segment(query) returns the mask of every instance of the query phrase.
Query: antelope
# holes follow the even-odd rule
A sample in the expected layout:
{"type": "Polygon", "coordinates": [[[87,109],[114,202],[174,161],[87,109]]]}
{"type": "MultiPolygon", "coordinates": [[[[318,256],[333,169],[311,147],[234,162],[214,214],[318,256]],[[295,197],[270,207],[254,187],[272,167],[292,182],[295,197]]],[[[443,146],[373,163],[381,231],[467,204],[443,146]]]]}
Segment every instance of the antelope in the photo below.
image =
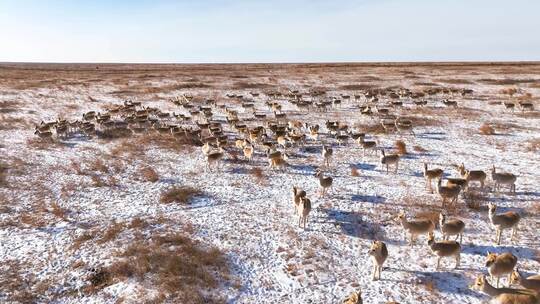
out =
{"type": "Polygon", "coordinates": [[[244,156],[247,160],[249,163],[251,160],[254,152],[254,148],[253,145],[249,144],[243,148],[243,152],[244,156]]]}
{"type": "Polygon", "coordinates": [[[381,149],[382,155],[380,158],[381,165],[382,165],[384,169],[384,165],[386,165],[387,173],[389,172],[389,167],[390,165],[394,165],[395,166],[394,171],[394,173],[397,173],[398,169],[399,162],[400,158],[398,154],[393,154],[385,155],[384,149],[381,149]]]}
{"type": "Polygon", "coordinates": [[[322,171],[318,169],[315,174],[314,176],[318,178],[319,180],[319,184],[321,188],[321,197],[322,197],[326,194],[327,190],[328,189],[332,186],[333,180],[333,178],[331,177],[326,177],[324,176],[322,171]]]}
{"type": "Polygon", "coordinates": [[[445,240],[439,242],[435,241],[433,232],[428,232],[428,245],[433,253],[438,256],[436,270],[439,270],[440,266],[440,261],[442,257],[455,257],[456,261],[456,270],[460,264],[460,259],[461,247],[460,243],[455,241],[445,240]]]}
{"type": "Polygon", "coordinates": [[[458,198],[458,196],[461,190],[461,186],[446,185],[448,186],[442,186],[442,179],[440,178],[438,179],[437,188],[437,192],[441,197],[442,199],[442,203],[443,209],[446,205],[446,201],[450,199],[450,203],[457,204],[458,198]]]}
{"type": "Polygon", "coordinates": [[[267,156],[269,164],[269,168],[273,169],[274,168],[279,168],[283,169],[287,164],[286,160],[288,159],[286,154],[282,153],[279,151],[272,152],[268,151],[267,156]]]}
{"type": "Polygon", "coordinates": [[[439,227],[440,231],[443,236],[443,240],[447,240],[451,236],[455,235],[457,240],[459,237],[459,243],[462,243],[462,239],[463,233],[465,227],[465,223],[458,219],[453,219],[447,220],[445,214],[441,212],[439,215],[439,227]]]}
{"type": "Polygon", "coordinates": [[[430,219],[420,218],[409,221],[407,220],[403,211],[401,211],[397,218],[400,222],[404,230],[410,234],[410,241],[408,245],[413,246],[416,236],[424,234],[431,232],[435,229],[435,225],[430,219]]]}
{"type": "Polygon", "coordinates": [[[308,128],[309,132],[309,136],[313,141],[317,141],[319,133],[319,125],[315,125],[313,126],[309,126],[308,128]]]}
{"type": "Polygon", "coordinates": [[[492,297],[489,303],[494,304],[540,304],[540,296],[535,291],[528,289],[497,288],[491,285],[487,280],[485,276],[480,276],[476,278],[476,279],[474,284],[469,287],[475,290],[481,291],[488,295],[492,297]]]}
{"type": "Polygon", "coordinates": [[[46,139],[51,140],[53,135],[51,131],[46,131],[42,132],[38,130],[35,130],[34,134],[38,135],[38,137],[42,139],[46,139]]]}
{"type": "Polygon", "coordinates": [[[466,188],[468,185],[467,180],[462,178],[452,177],[448,177],[447,179],[446,177],[447,185],[447,186],[452,187],[458,187],[458,186],[462,189],[466,188]]]}
{"type": "Polygon", "coordinates": [[[366,150],[369,150],[377,152],[377,145],[376,141],[365,141],[364,136],[360,136],[357,141],[360,146],[362,147],[363,151],[363,155],[365,158],[366,150]]]}
{"type": "Polygon", "coordinates": [[[388,252],[387,247],[385,243],[380,241],[373,241],[373,242],[368,252],[373,264],[372,281],[380,280],[381,274],[383,267],[383,265],[386,260],[388,256],[388,252]]]}
{"type": "Polygon", "coordinates": [[[499,278],[505,275],[508,275],[508,285],[510,285],[511,279],[511,275],[517,263],[517,257],[510,253],[505,253],[501,254],[491,253],[488,250],[486,259],[485,266],[488,267],[488,271],[490,275],[492,283],[494,278],[496,278],[496,287],[499,288],[499,278]]]}
{"type": "Polygon", "coordinates": [[[306,228],[307,219],[310,212],[312,208],[311,203],[311,201],[306,197],[302,197],[300,202],[297,206],[297,211],[299,218],[298,224],[299,228],[302,224],[304,229],[306,228]]]}
{"type": "Polygon", "coordinates": [[[206,154],[207,165],[207,169],[211,171],[211,165],[214,164],[215,164],[216,168],[219,162],[223,157],[224,153],[222,148],[218,148],[218,150],[210,151],[206,154]]]}
{"type": "Polygon", "coordinates": [[[514,174],[510,173],[498,173],[497,174],[496,169],[494,165],[491,171],[491,175],[494,183],[494,187],[497,192],[499,192],[500,186],[503,185],[509,185],[510,187],[510,191],[514,193],[515,193],[515,183],[517,178],[514,174]]]}
{"type": "Polygon", "coordinates": [[[496,241],[497,245],[500,245],[501,236],[504,229],[508,229],[512,228],[512,232],[511,239],[512,241],[517,236],[517,232],[518,224],[521,218],[521,216],[516,212],[512,211],[508,211],[504,213],[496,214],[497,206],[490,202],[488,205],[489,212],[488,214],[491,225],[496,229],[496,241]]]}
{"type": "Polygon", "coordinates": [[[328,167],[330,166],[330,161],[333,155],[333,150],[332,148],[328,148],[324,145],[323,144],[322,150],[323,164],[328,167]]]}
{"type": "Polygon", "coordinates": [[[460,174],[463,178],[467,180],[467,187],[469,186],[472,181],[476,181],[480,183],[480,188],[483,189],[485,180],[487,176],[485,172],[481,170],[473,170],[473,171],[465,169],[464,163],[462,163],[458,168],[460,174]]]}
{"type": "Polygon", "coordinates": [[[287,136],[279,136],[278,138],[277,136],[277,141],[279,145],[281,145],[285,150],[287,147],[288,141],[286,137],[287,136]]]}
{"type": "Polygon", "coordinates": [[[455,108],[457,108],[457,101],[453,101],[446,99],[441,102],[447,107],[451,107],[451,106],[455,108]]]}
{"type": "Polygon", "coordinates": [[[426,182],[426,188],[429,188],[430,192],[433,193],[432,184],[432,180],[434,179],[438,179],[442,178],[443,172],[443,170],[439,168],[429,170],[428,168],[428,164],[424,162],[424,175],[426,182]]]}
{"type": "Polygon", "coordinates": [[[512,273],[510,279],[510,283],[516,283],[522,286],[527,289],[536,290],[534,291],[540,292],[540,274],[530,276],[526,278],[524,277],[520,271],[516,268],[512,273]]]}
{"type": "Polygon", "coordinates": [[[301,203],[301,199],[307,196],[305,191],[300,189],[295,186],[293,186],[292,189],[292,200],[294,207],[294,212],[297,212],[299,204],[301,203]]]}
{"type": "Polygon", "coordinates": [[[363,301],[361,297],[361,291],[355,292],[357,291],[353,291],[348,297],[346,297],[342,304],[363,304],[363,301]]]}

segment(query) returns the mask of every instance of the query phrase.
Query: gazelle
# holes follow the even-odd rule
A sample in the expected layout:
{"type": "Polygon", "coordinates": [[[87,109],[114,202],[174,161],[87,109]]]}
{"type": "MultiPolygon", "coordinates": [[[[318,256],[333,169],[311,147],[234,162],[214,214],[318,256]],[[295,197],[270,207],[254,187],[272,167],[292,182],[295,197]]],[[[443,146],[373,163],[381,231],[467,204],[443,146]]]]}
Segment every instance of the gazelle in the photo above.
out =
{"type": "Polygon", "coordinates": [[[507,252],[508,253],[499,254],[487,252],[487,255],[485,264],[488,269],[491,279],[492,284],[494,278],[495,280],[497,289],[499,286],[499,281],[500,277],[507,275],[508,277],[508,285],[510,285],[511,279],[511,275],[517,263],[517,257],[511,253],[507,252]]]}
{"type": "Polygon", "coordinates": [[[540,296],[535,291],[527,289],[498,288],[491,285],[487,280],[485,276],[480,276],[476,278],[476,279],[474,284],[469,287],[472,289],[477,290],[483,292],[488,295],[492,297],[489,303],[494,304],[540,304],[540,296]]]}
{"type": "Polygon", "coordinates": [[[333,155],[333,149],[324,145],[323,144],[322,151],[323,162],[326,167],[329,167],[330,165],[330,161],[333,155]]]}
{"type": "Polygon", "coordinates": [[[319,184],[321,189],[321,197],[325,197],[324,196],[329,188],[331,187],[333,182],[333,178],[331,177],[326,177],[324,176],[322,171],[318,169],[315,174],[315,178],[316,176],[319,180],[319,184]]]}
{"type": "Polygon", "coordinates": [[[348,296],[343,300],[342,304],[363,304],[363,301],[361,295],[361,291],[359,290],[358,292],[354,291],[348,296]]]}
{"type": "Polygon", "coordinates": [[[254,152],[254,148],[253,145],[249,144],[243,148],[243,152],[244,156],[247,160],[249,163],[251,160],[254,152]]]}
{"type": "Polygon", "coordinates": [[[439,215],[439,227],[440,231],[443,236],[443,240],[447,240],[451,236],[455,235],[457,240],[459,237],[459,242],[462,243],[462,239],[463,233],[465,227],[465,223],[458,219],[453,219],[447,220],[445,214],[441,212],[439,215]]]}
{"type": "Polygon", "coordinates": [[[386,170],[388,174],[389,170],[389,166],[394,164],[394,173],[397,173],[400,157],[398,154],[392,154],[386,155],[383,148],[382,150],[381,148],[382,156],[380,157],[380,161],[382,166],[386,165],[386,170]]]}
{"type": "Polygon", "coordinates": [[[423,170],[424,177],[426,181],[426,188],[428,188],[429,189],[431,193],[433,193],[432,182],[432,180],[442,178],[443,174],[443,170],[439,168],[433,169],[428,169],[428,164],[424,162],[424,172],[423,170]]]}
{"type": "Polygon", "coordinates": [[[512,273],[510,279],[511,277],[511,282],[512,284],[516,283],[524,287],[525,288],[534,290],[538,292],[540,292],[540,274],[534,275],[528,277],[524,277],[522,273],[516,268],[512,273]]]}
{"type": "Polygon", "coordinates": [[[220,162],[224,155],[223,149],[221,147],[217,150],[209,151],[206,155],[207,165],[207,169],[211,171],[211,166],[213,165],[216,167],[218,167],[219,162],[220,162]]]}
{"type": "Polygon", "coordinates": [[[358,136],[357,142],[363,150],[363,155],[365,158],[366,150],[369,150],[376,153],[377,151],[377,145],[376,141],[365,141],[365,140],[364,136],[360,136],[359,138],[358,136]]]}
{"type": "Polygon", "coordinates": [[[514,193],[515,193],[515,183],[517,178],[515,174],[509,173],[500,173],[496,172],[496,169],[494,165],[491,171],[491,175],[494,183],[494,190],[498,192],[499,192],[501,184],[502,185],[507,185],[510,187],[510,191],[514,193]]]}
{"type": "Polygon", "coordinates": [[[418,235],[427,234],[435,229],[435,225],[431,220],[423,218],[414,219],[410,221],[406,219],[405,214],[402,210],[398,215],[397,218],[401,224],[404,230],[410,234],[410,241],[408,245],[413,246],[415,239],[418,235]]]}
{"type": "Polygon", "coordinates": [[[298,223],[299,227],[301,226],[305,229],[306,227],[307,219],[310,212],[312,208],[311,203],[311,201],[306,197],[302,197],[301,200],[300,204],[298,204],[297,208],[297,212],[299,217],[299,221],[298,223]]]}
{"type": "Polygon", "coordinates": [[[387,247],[385,243],[380,241],[373,241],[373,242],[368,252],[373,264],[372,279],[373,281],[380,280],[384,262],[385,262],[388,256],[388,252],[387,247]]]}
{"type": "Polygon", "coordinates": [[[459,194],[461,190],[461,187],[457,186],[442,186],[442,181],[439,177],[437,185],[437,193],[441,196],[442,200],[442,207],[444,208],[446,205],[446,201],[450,199],[450,203],[457,204],[459,194]]]}
{"type": "Polygon", "coordinates": [[[279,151],[274,151],[276,152],[268,152],[267,155],[269,166],[269,168],[273,169],[274,168],[278,168],[283,169],[287,164],[287,160],[288,158],[286,154],[279,151]]]}
{"type": "Polygon", "coordinates": [[[295,186],[293,186],[292,191],[292,200],[294,207],[294,212],[296,213],[298,209],[298,205],[301,203],[301,199],[307,196],[305,191],[300,189],[295,186]]]}
{"type": "Polygon", "coordinates": [[[429,232],[428,237],[428,245],[433,253],[438,256],[436,270],[438,270],[440,266],[440,261],[442,257],[455,257],[456,261],[456,265],[455,268],[458,268],[460,264],[460,259],[461,247],[460,243],[455,241],[445,240],[437,242],[435,240],[433,232],[429,232]]]}
{"type": "Polygon", "coordinates": [[[488,214],[491,225],[496,229],[496,241],[497,245],[500,245],[501,236],[504,229],[512,229],[512,233],[511,240],[514,240],[517,235],[518,224],[521,218],[521,216],[516,212],[512,211],[508,211],[504,213],[496,214],[497,205],[490,203],[488,205],[489,212],[488,214]]]}
{"type": "Polygon", "coordinates": [[[467,180],[467,186],[468,184],[469,186],[472,181],[479,182],[480,184],[481,189],[483,189],[485,181],[487,177],[486,173],[484,171],[480,170],[466,170],[463,162],[458,168],[461,176],[465,179],[467,180]]]}

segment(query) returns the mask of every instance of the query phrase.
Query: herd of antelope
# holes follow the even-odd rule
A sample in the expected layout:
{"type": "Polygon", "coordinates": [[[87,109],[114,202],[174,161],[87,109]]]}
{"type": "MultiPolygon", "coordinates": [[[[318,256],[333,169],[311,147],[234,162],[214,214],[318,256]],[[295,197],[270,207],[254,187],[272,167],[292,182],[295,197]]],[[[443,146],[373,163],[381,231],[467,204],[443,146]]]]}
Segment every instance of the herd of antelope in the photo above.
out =
{"type": "MultiPolygon", "coordinates": [[[[368,90],[351,95],[333,95],[329,92],[317,91],[305,93],[290,89],[288,93],[270,92],[265,93],[253,92],[248,96],[229,93],[220,101],[209,99],[197,99],[190,95],[182,95],[168,101],[179,110],[171,113],[144,106],[141,102],[127,101],[101,112],[91,111],[83,114],[80,120],[72,121],[61,119],[50,122],[43,122],[36,127],[35,134],[46,140],[64,140],[76,136],[91,137],[109,132],[122,132],[128,136],[137,136],[141,134],[157,134],[180,144],[190,143],[200,146],[206,169],[211,172],[220,171],[228,158],[237,160],[237,155],[243,155],[244,162],[253,163],[257,157],[264,157],[268,164],[268,170],[286,170],[298,150],[320,148],[320,161],[314,173],[322,198],[332,189],[334,180],[328,170],[333,166],[334,147],[347,146],[353,140],[363,154],[378,155],[378,163],[387,174],[399,174],[399,163],[404,160],[400,154],[385,151],[374,134],[370,134],[343,121],[327,119],[319,124],[305,121],[300,117],[314,111],[323,113],[346,104],[361,117],[366,117],[370,120],[377,119],[384,132],[415,136],[413,120],[401,115],[406,104],[412,107],[423,107],[438,100],[446,107],[455,108],[459,104],[451,97],[472,95],[474,91],[467,89],[430,89],[414,92],[405,88],[368,90]]],[[[427,248],[437,259],[435,269],[439,270],[442,258],[453,258],[457,269],[460,265],[460,255],[463,248],[462,242],[466,224],[460,219],[447,217],[444,210],[448,204],[457,205],[460,194],[465,194],[473,184],[484,191],[489,176],[495,192],[506,186],[510,192],[515,192],[517,176],[511,173],[497,171],[495,166],[491,167],[490,176],[482,170],[468,170],[463,163],[457,167],[458,177],[444,177],[444,168],[429,168],[429,163],[423,163],[423,173],[427,190],[433,194],[433,181],[442,206],[438,224],[427,218],[410,218],[402,211],[396,217],[403,230],[409,237],[409,243],[412,247],[419,236],[425,235],[427,248]],[[437,225],[441,237],[438,241],[435,235],[437,225]]],[[[493,297],[495,303],[540,303],[540,275],[525,277],[517,268],[518,258],[510,253],[499,254],[488,253],[486,263],[491,283],[483,275],[477,279],[473,287],[493,297]],[[525,289],[499,288],[499,277],[508,276],[508,284],[519,283],[525,289]]],[[[512,230],[511,240],[516,241],[521,215],[512,211],[498,213],[496,205],[489,203],[489,222],[496,232],[495,243],[500,244],[504,230],[512,230]]],[[[298,225],[306,230],[309,214],[314,207],[307,192],[296,185],[291,185],[293,210],[298,220],[298,225]]],[[[390,254],[385,243],[378,240],[373,242],[368,253],[373,263],[372,280],[380,280],[383,267],[390,254]]],[[[343,303],[362,303],[361,292],[354,292],[343,303]]],[[[533,110],[531,105],[519,105],[524,109],[533,110]]]]}

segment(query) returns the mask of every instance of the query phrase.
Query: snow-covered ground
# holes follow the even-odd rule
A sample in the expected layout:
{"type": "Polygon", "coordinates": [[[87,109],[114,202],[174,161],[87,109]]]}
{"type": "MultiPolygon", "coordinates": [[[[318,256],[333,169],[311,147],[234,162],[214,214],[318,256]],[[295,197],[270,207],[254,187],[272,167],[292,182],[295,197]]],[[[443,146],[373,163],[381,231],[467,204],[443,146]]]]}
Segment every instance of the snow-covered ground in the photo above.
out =
{"type": "MultiPolygon", "coordinates": [[[[354,141],[339,147],[322,127],[322,138],[335,149],[332,164],[323,171],[334,179],[332,188],[326,197],[319,197],[315,170],[322,165],[319,142],[308,141],[305,147],[288,149],[289,166],[282,171],[268,169],[265,155],[258,149],[252,162],[234,161],[227,155],[220,172],[208,172],[199,147],[175,151],[149,146],[140,147],[142,156],[123,158],[113,153],[122,140],[72,139],[63,144],[40,149],[34,142],[33,125],[0,129],[1,160],[9,166],[19,160],[24,171],[8,170],[8,188],[0,188],[1,209],[0,216],[0,261],[25,265],[21,275],[53,282],[36,301],[60,303],[114,303],[120,298],[129,303],[144,302],[136,280],[119,282],[91,294],[76,292],[85,285],[90,267],[111,264],[114,249],[129,244],[128,232],[107,243],[85,242],[77,249],[71,249],[75,240],[91,229],[106,229],[111,223],[165,216],[171,221],[167,227],[181,229],[186,222],[194,226],[195,238],[219,248],[227,254],[239,288],[222,290],[231,303],[337,303],[354,290],[361,290],[364,303],[480,303],[488,297],[467,287],[477,275],[487,273],[484,261],[487,252],[511,252],[519,258],[518,267],[526,273],[539,273],[540,217],[540,152],[530,148],[531,141],[540,139],[540,115],[506,111],[502,105],[489,105],[490,101],[508,98],[498,93],[503,86],[482,84],[473,80],[491,76],[488,66],[461,74],[457,71],[420,69],[423,82],[432,78],[471,78],[470,83],[448,86],[474,89],[474,94],[465,98],[457,97],[459,109],[448,109],[441,104],[441,95],[430,99],[425,109],[419,109],[408,101],[393,113],[431,122],[414,128],[415,136],[404,134],[372,134],[387,151],[393,150],[395,140],[404,140],[409,153],[401,159],[398,174],[388,174],[380,167],[378,155],[365,155],[354,141]],[[407,246],[402,228],[395,218],[401,210],[411,217],[420,212],[440,210],[440,196],[427,192],[422,172],[424,162],[443,169],[446,176],[458,176],[456,165],[463,163],[469,168],[489,171],[492,166],[518,175],[516,194],[494,194],[490,177],[483,195],[501,207],[499,211],[516,210],[522,215],[517,242],[511,244],[508,231],[504,231],[502,245],[495,246],[495,231],[489,224],[486,207],[477,212],[464,206],[464,198],[460,196],[457,214],[466,224],[462,247],[461,266],[455,270],[453,259],[443,259],[441,270],[435,271],[436,258],[429,250],[425,236],[421,236],[414,247],[407,246]],[[89,176],[75,174],[72,163],[85,167],[100,158],[116,180],[116,186],[95,187],[89,176]],[[192,186],[205,192],[188,206],[159,203],[160,193],[175,185],[192,186]],[[292,185],[305,189],[314,206],[306,229],[299,228],[290,197],[292,185]],[[380,281],[371,281],[371,263],[366,252],[375,238],[388,244],[389,255],[380,281]],[[134,177],[143,165],[152,167],[160,174],[157,182],[140,181],[134,177]],[[478,129],[486,121],[495,126],[496,135],[480,135],[478,129]],[[45,224],[37,225],[20,219],[34,215],[46,216],[45,224]],[[52,202],[67,211],[64,217],[51,215],[52,202]],[[264,177],[258,180],[250,171],[254,167],[262,168],[264,177]],[[358,176],[351,176],[351,165],[358,169],[358,176]]],[[[20,117],[36,122],[64,117],[73,120],[89,110],[103,110],[105,106],[123,101],[109,93],[118,89],[118,84],[110,83],[18,90],[0,84],[0,102],[15,102],[13,112],[3,112],[2,119],[20,117]],[[87,102],[87,95],[99,101],[87,102]]],[[[283,108],[290,118],[323,125],[326,119],[337,119],[350,125],[374,123],[371,119],[360,115],[357,101],[351,100],[327,112],[300,110],[283,99],[283,108]]],[[[281,88],[303,88],[302,83],[327,87],[331,96],[356,93],[339,89],[338,83],[354,83],[355,73],[337,69],[330,76],[305,73],[304,82],[284,73],[273,73],[281,88]]],[[[211,88],[178,90],[157,96],[164,97],[185,93],[220,96],[225,103],[226,83],[215,93],[211,88]]],[[[149,94],[136,99],[166,111],[182,111],[180,107],[149,94]]],[[[391,84],[414,89],[415,78],[409,79],[387,72],[379,77],[391,84]]],[[[264,104],[267,96],[256,97],[256,109],[271,113],[264,104]]],[[[13,301],[10,293],[0,293],[0,302],[13,301]]],[[[225,121],[225,112],[215,109],[215,119],[225,121]]],[[[148,235],[164,227],[156,225],[145,228],[148,235]]],[[[518,78],[540,78],[537,74],[512,75],[518,78]]],[[[528,92],[538,97],[538,89],[530,88],[528,92]]],[[[234,90],[245,94],[257,89],[234,90]]],[[[377,77],[378,69],[365,73],[377,77]]],[[[233,130],[227,126],[225,130],[233,137],[233,130]]],[[[159,80],[155,83],[167,83],[167,79],[159,80]]]]}

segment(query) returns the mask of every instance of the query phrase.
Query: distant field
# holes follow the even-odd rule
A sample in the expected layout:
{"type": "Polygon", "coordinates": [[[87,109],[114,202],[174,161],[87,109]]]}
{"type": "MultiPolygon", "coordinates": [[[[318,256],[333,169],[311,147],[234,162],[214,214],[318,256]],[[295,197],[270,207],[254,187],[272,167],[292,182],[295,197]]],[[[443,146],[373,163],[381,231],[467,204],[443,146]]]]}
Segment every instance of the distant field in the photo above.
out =
{"type": "Polygon", "coordinates": [[[380,63],[272,64],[46,64],[0,63],[0,280],[0,303],[339,303],[354,291],[361,291],[364,303],[482,303],[490,297],[469,287],[476,277],[489,273],[485,265],[486,252],[510,252],[518,258],[518,269],[531,276],[540,270],[540,189],[540,63],[380,63]],[[432,220],[436,241],[440,241],[439,212],[465,222],[459,268],[453,258],[443,258],[440,270],[423,232],[412,247],[397,217],[401,211],[409,218],[432,220]],[[457,202],[444,205],[440,194],[450,178],[461,177],[459,166],[486,172],[484,189],[477,180],[458,190],[457,202]],[[488,203],[497,204],[497,213],[512,211],[521,215],[516,239],[511,242],[509,229],[503,231],[501,245],[495,243],[496,232],[489,221],[488,203]],[[389,253],[379,281],[372,281],[372,266],[368,251],[374,240],[385,242],[389,253]],[[293,185],[304,190],[311,203],[306,228],[300,227],[292,192],[293,185]],[[517,175],[513,194],[506,183],[496,192],[492,167],[517,175]],[[439,190],[435,178],[429,191],[424,175],[424,164],[444,171],[439,190]],[[397,172],[381,163],[382,151],[399,159],[397,172]],[[333,181],[323,197],[318,171],[333,181]],[[323,147],[333,149],[324,165],[323,147]],[[374,149],[364,143],[373,141],[374,149]]]}

